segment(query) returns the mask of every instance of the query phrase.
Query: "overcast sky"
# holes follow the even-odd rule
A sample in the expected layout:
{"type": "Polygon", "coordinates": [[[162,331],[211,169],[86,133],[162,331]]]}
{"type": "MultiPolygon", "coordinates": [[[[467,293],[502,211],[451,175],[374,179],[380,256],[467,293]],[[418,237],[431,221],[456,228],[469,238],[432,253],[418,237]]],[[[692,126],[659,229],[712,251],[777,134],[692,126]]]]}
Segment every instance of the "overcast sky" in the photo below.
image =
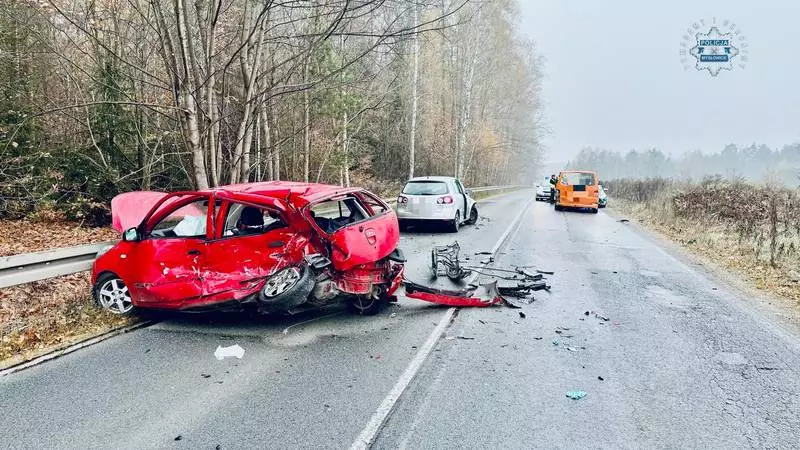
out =
{"type": "Polygon", "coordinates": [[[547,139],[546,161],[566,161],[584,146],[596,146],[623,151],[656,147],[673,155],[690,150],[719,151],[728,143],[743,145],[762,142],[774,148],[800,140],[800,0],[714,0],[708,1],[672,0],[519,0],[522,11],[520,30],[536,41],[539,52],[546,58],[544,89],[548,120],[552,133],[547,139]],[[738,67],[713,77],[706,71],[684,70],[679,51],[685,29],[701,19],[708,21],[715,17],[718,23],[728,19],[738,25],[749,44],[749,60],[743,70],[738,67]]]}

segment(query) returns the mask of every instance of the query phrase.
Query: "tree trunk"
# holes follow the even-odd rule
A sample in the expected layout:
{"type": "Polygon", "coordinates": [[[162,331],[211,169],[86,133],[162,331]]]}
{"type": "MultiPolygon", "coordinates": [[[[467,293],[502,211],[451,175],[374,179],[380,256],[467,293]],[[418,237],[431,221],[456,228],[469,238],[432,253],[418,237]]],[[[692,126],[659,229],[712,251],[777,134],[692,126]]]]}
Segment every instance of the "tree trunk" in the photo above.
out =
{"type": "Polygon", "coordinates": [[[254,131],[255,137],[254,135],[255,146],[253,152],[255,156],[255,167],[256,171],[254,181],[262,181],[262,148],[261,137],[262,133],[261,122],[261,113],[255,115],[254,131]]]}
{"type": "Polygon", "coordinates": [[[349,149],[348,142],[348,112],[345,110],[343,114],[342,135],[342,153],[343,163],[342,163],[344,174],[344,184],[346,187],[350,187],[349,157],[348,153],[349,149]]]}
{"type": "Polygon", "coordinates": [[[183,79],[180,85],[180,91],[183,102],[184,131],[192,157],[193,167],[193,178],[198,189],[208,189],[208,182],[205,161],[205,153],[201,144],[200,128],[197,105],[194,96],[194,90],[190,68],[194,65],[191,61],[194,56],[189,49],[188,28],[183,0],[175,0],[174,4],[177,23],[177,28],[182,59],[183,79]]]}
{"type": "Polygon", "coordinates": [[[267,122],[270,127],[270,150],[272,169],[272,180],[281,180],[280,168],[281,170],[281,156],[280,149],[277,145],[279,141],[278,129],[275,116],[273,112],[273,107],[272,100],[270,100],[267,106],[267,122]]]}
{"type": "Polygon", "coordinates": [[[419,24],[419,7],[417,3],[414,4],[414,19],[413,26],[415,31],[413,37],[413,56],[412,99],[410,134],[409,157],[409,178],[413,178],[415,170],[415,152],[417,125],[418,92],[419,72],[419,36],[415,29],[419,24]]]}
{"type": "Polygon", "coordinates": [[[221,144],[218,138],[220,129],[218,120],[217,99],[213,92],[214,77],[212,75],[208,83],[212,86],[207,87],[208,92],[206,96],[207,100],[208,116],[209,126],[207,127],[209,158],[211,177],[211,183],[215,186],[220,185],[221,144]]]}
{"type": "MultiPolygon", "coordinates": [[[[266,151],[266,174],[265,178],[272,180],[276,179],[274,172],[274,165],[273,158],[274,158],[271,134],[272,133],[269,114],[267,111],[270,108],[269,101],[262,103],[262,107],[260,111],[261,133],[263,137],[261,145],[266,151]]],[[[263,154],[259,149],[259,155],[263,154]]],[[[259,160],[259,165],[262,163],[259,160]]]]}
{"type": "MultiPolygon", "coordinates": [[[[464,151],[466,143],[467,134],[467,130],[470,124],[471,114],[471,109],[473,85],[475,69],[477,62],[478,53],[476,48],[473,48],[471,61],[467,69],[466,79],[463,87],[465,98],[462,105],[461,118],[459,124],[459,133],[457,139],[457,145],[455,163],[455,177],[461,177],[464,170],[464,151]]],[[[478,15],[478,20],[480,20],[480,9],[478,15]]]]}
{"type": "MultiPolygon", "coordinates": [[[[310,175],[310,163],[311,141],[311,121],[310,112],[311,108],[310,101],[309,89],[305,89],[303,92],[304,118],[304,152],[303,179],[308,183],[310,175]]],[[[309,79],[310,57],[310,52],[304,61],[303,74],[304,83],[308,83],[309,79]]]]}

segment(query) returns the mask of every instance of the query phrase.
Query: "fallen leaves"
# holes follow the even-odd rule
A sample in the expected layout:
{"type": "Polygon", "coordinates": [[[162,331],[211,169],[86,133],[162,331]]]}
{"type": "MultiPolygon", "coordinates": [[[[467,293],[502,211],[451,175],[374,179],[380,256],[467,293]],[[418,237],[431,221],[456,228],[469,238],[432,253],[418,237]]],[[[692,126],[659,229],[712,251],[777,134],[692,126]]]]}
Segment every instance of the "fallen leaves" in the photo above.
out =
{"type": "Polygon", "coordinates": [[[0,256],[4,256],[20,254],[100,242],[118,240],[120,234],[110,228],[95,228],[83,227],[79,224],[62,220],[33,221],[29,220],[0,220],[0,256]]]}
{"type": "Polygon", "coordinates": [[[90,296],[89,274],[85,272],[7,288],[0,289],[0,361],[45,351],[54,346],[65,345],[82,336],[101,333],[117,327],[131,323],[130,319],[117,316],[95,307],[90,296]]]}

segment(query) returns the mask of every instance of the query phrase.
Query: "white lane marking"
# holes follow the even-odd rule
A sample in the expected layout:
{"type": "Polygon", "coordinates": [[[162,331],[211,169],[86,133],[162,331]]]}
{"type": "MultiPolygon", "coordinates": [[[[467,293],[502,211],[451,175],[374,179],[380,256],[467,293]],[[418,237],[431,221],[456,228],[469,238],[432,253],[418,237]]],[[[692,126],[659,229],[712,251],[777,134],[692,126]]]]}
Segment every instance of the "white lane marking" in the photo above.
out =
{"type": "Polygon", "coordinates": [[[412,360],[397,382],[373,415],[370,421],[352,445],[351,450],[369,448],[400,397],[413,379],[429,355],[452,320],[455,313],[456,308],[448,308],[431,334],[412,360]]]}
{"type": "MultiPolygon", "coordinates": [[[[392,389],[387,395],[350,448],[352,450],[360,450],[370,448],[384,424],[392,412],[397,402],[421,368],[423,364],[453,319],[456,308],[448,308],[426,341],[409,364],[392,389]]],[[[525,205],[491,250],[493,257],[519,224],[524,214],[528,209],[533,200],[531,199],[525,205]]],[[[468,283],[472,283],[479,277],[481,268],[473,274],[468,283]]],[[[484,268],[488,264],[481,264],[484,268]]]]}

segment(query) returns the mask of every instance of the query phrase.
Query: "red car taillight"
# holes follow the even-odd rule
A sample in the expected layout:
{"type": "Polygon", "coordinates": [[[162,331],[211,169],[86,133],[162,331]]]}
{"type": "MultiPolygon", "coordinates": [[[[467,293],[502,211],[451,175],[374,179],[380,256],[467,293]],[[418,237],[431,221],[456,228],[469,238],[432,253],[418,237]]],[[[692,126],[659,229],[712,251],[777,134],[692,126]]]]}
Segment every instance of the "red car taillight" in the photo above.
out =
{"type": "Polygon", "coordinates": [[[400,195],[397,199],[397,203],[406,203],[408,202],[408,198],[404,196],[400,195]]]}
{"type": "Polygon", "coordinates": [[[448,195],[447,196],[443,196],[438,198],[437,200],[437,204],[452,204],[453,202],[453,197],[448,195]]]}

